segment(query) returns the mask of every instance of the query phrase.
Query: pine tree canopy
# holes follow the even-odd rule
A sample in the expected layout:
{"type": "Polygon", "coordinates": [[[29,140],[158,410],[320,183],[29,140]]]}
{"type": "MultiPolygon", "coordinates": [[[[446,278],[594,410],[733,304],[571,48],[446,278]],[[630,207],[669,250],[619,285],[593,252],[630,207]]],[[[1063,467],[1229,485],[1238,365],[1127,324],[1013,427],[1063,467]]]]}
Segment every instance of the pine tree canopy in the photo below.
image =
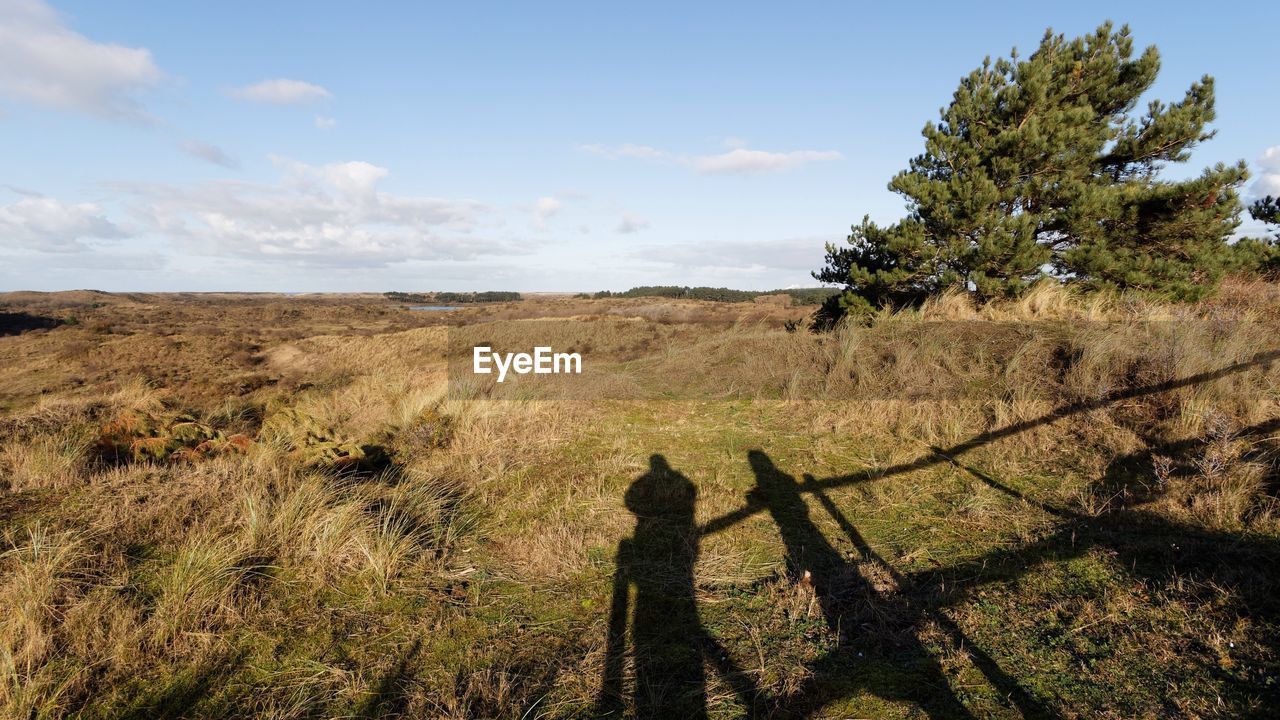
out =
{"type": "Polygon", "coordinates": [[[1164,166],[1187,161],[1191,150],[1214,134],[1206,128],[1215,117],[1213,79],[1207,76],[1192,84],[1180,102],[1150,102],[1143,113],[1134,110],[1156,78],[1161,60],[1154,45],[1135,57],[1129,30],[1106,23],[1090,35],[1070,40],[1048,31],[1031,57],[990,60],[964,78],[938,121],[924,126],[925,149],[888,186],[907,200],[907,217],[885,227],[866,219],[853,227],[846,246],[828,245],[826,267],[813,275],[819,280],[847,286],[840,301],[844,309],[911,304],[947,288],[966,288],[983,300],[1016,295],[1041,278],[1052,277],[1097,287],[1142,288],[1189,299],[1211,289],[1231,263],[1228,238],[1237,226],[1241,207],[1236,189],[1247,177],[1246,164],[1216,165],[1190,180],[1172,181],[1159,177],[1164,166]]]}
{"type": "Polygon", "coordinates": [[[1274,225],[1280,225],[1280,199],[1269,195],[1264,198],[1256,201],[1250,206],[1249,211],[1252,218],[1258,221],[1274,225]]]}

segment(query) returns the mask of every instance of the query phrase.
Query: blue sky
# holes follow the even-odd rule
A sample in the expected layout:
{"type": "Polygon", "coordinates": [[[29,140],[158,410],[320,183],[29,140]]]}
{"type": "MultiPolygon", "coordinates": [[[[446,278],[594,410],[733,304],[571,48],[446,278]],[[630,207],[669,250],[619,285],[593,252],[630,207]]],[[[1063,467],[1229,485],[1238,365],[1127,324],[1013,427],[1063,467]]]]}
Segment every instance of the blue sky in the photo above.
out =
{"type": "Polygon", "coordinates": [[[885,184],[923,146],[919,131],[983,57],[1034,48],[1046,27],[1078,36],[1107,19],[1131,24],[1138,46],[1158,45],[1164,66],[1151,98],[1179,100],[1189,83],[1208,73],[1217,78],[1218,137],[1198,149],[1184,175],[1218,161],[1247,160],[1255,177],[1244,193],[1280,192],[1280,99],[1277,95],[1277,3],[1153,3],[1120,8],[1114,3],[722,3],[532,3],[110,2],[0,0],[0,289],[364,291],[498,289],[529,291],[620,289],[639,284],[701,284],[759,289],[814,284],[807,274],[821,264],[824,242],[840,240],[863,214],[888,222],[902,215],[902,201],[885,184]]]}

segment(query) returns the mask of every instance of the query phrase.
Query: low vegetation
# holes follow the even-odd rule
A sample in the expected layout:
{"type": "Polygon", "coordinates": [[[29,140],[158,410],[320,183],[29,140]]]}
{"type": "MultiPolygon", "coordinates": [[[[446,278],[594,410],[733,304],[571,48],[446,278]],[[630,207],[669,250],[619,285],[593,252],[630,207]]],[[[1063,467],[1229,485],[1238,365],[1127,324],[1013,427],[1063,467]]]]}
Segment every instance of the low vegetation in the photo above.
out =
{"type": "Polygon", "coordinates": [[[763,298],[784,296],[801,305],[817,305],[838,294],[837,290],[829,288],[793,288],[765,291],[750,291],[725,288],[674,286],[639,286],[620,292],[603,291],[588,295],[584,294],[577,297],[590,297],[595,299],[612,298],[638,298],[651,297],[698,300],[721,302],[747,302],[763,298]]]}
{"type": "Polygon", "coordinates": [[[474,303],[507,302],[517,301],[523,299],[519,292],[499,291],[469,292],[449,292],[420,293],[390,292],[384,293],[385,297],[396,302],[417,303],[474,303]]]}
{"type": "Polygon", "coordinates": [[[0,715],[7,717],[559,717],[708,714],[713,717],[1262,717],[1280,701],[1280,445],[1280,289],[1267,282],[1228,280],[1215,296],[1184,306],[1120,292],[1087,295],[1043,285],[1016,299],[981,304],[959,291],[822,334],[786,331],[813,308],[655,298],[538,298],[438,315],[390,307],[381,296],[306,297],[70,294],[0,295],[0,311],[27,318],[1,337],[0,503],[0,715]],[[550,388],[460,387],[449,371],[450,333],[477,332],[500,344],[534,339],[545,324],[611,372],[580,377],[587,403],[550,388]]]}

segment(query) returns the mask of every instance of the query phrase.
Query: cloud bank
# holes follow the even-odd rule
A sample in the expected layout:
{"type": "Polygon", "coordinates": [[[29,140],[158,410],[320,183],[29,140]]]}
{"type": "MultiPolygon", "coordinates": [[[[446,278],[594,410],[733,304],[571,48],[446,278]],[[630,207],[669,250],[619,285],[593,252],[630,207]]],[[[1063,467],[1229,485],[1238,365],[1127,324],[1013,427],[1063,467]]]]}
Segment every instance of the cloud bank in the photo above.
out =
{"type": "Polygon", "coordinates": [[[221,181],[187,185],[157,184],[114,184],[113,188],[125,194],[140,227],[175,244],[184,254],[246,258],[261,261],[285,261],[322,267],[379,267],[410,260],[469,260],[483,255],[513,252],[506,244],[474,236],[474,230],[492,213],[488,207],[474,201],[388,193],[377,187],[389,174],[388,169],[361,160],[314,166],[275,156],[271,159],[283,173],[278,184],[221,181]]]}
{"type": "Polygon", "coordinates": [[[106,217],[98,205],[91,203],[68,204],[48,197],[27,195],[8,205],[0,206],[0,236],[21,247],[44,252],[63,253],[84,251],[89,248],[83,241],[87,239],[120,239],[129,235],[106,217]]]}
{"type": "Polygon", "coordinates": [[[68,28],[55,10],[41,0],[0,0],[0,94],[46,107],[117,119],[147,119],[147,115],[136,96],[159,83],[165,77],[154,62],[149,50],[96,42],[68,28]]]}
{"type": "MultiPolygon", "coordinates": [[[[738,146],[719,154],[699,155],[676,154],[645,145],[626,144],[615,146],[589,144],[578,146],[581,151],[611,160],[623,158],[685,166],[701,174],[760,174],[790,170],[809,163],[844,159],[843,155],[836,151],[801,150],[784,152],[774,152],[750,149],[738,146]]],[[[733,145],[739,145],[742,141],[735,141],[733,145]]]]}

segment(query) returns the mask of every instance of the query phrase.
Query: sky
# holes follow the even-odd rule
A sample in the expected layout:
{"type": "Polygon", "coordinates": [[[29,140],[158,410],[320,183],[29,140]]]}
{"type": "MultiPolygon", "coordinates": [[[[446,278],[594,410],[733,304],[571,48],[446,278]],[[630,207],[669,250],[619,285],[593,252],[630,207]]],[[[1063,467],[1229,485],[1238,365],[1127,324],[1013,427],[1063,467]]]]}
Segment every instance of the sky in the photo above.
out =
{"type": "Polygon", "coordinates": [[[1164,64],[1149,99],[1179,100],[1190,83],[1209,73],[1217,80],[1218,135],[1169,176],[1194,175],[1210,163],[1246,160],[1253,175],[1243,195],[1280,194],[1280,96],[1275,91],[1280,3],[761,3],[217,2],[0,0],[0,290],[233,291],[617,290],[644,284],[706,285],[753,289],[811,286],[827,242],[840,242],[863,215],[885,223],[901,217],[905,205],[885,185],[924,146],[919,131],[947,103],[959,80],[986,57],[1033,50],[1047,27],[1075,37],[1108,20],[1131,25],[1137,46],[1158,45],[1164,64]]]}

